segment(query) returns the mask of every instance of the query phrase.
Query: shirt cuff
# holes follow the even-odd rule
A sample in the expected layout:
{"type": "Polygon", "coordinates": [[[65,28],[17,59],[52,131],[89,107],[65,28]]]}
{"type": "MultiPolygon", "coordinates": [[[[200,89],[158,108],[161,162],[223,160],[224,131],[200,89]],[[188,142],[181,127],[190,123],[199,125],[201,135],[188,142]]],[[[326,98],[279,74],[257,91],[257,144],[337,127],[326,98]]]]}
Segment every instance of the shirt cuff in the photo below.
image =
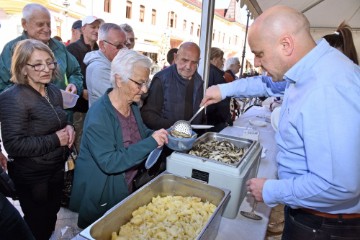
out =
{"type": "Polygon", "coordinates": [[[271,207],[274,207],[279,204],[284,204],[287,199],[289,198],[288,194],[286,190],[287,189],[289,184],[288,182],[293,180],[291,179],[284,179],[280,180],[274,179],[268,179],[265,183],[263,189],[263,199],[265,204],[271,207]]]}

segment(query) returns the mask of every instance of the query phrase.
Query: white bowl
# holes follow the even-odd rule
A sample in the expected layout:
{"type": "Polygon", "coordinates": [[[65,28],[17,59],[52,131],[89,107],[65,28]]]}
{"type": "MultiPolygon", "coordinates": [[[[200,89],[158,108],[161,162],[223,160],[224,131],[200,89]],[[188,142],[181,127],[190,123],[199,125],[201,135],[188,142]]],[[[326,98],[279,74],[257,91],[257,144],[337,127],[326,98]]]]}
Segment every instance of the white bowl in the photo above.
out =
{"type": "Polygon", "coordinates": [[[61,90],[63,101],[63,108],[65,109],[72,108],[76,105],[77,99],[78,101],[79,96],[75,94],[62,90],[61,90]]]}

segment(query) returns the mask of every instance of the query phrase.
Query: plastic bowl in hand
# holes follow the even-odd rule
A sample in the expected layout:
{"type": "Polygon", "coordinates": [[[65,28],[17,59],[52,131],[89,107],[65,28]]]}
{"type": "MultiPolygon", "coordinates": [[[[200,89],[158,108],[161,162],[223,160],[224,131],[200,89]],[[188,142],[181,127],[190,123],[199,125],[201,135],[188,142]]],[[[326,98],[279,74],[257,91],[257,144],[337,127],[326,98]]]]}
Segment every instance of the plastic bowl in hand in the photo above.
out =
{"type": "Polygon", "coordinates": [[[61,90],[63,101],[63,108],[65,109],[72,108],[76,105],[77,99],[78,101],[79,96],[75,94],[62,90],[61,90]]]}
{"type": "Polygon", "coordinates": [[[169,134],[168,135],[168,143],[165,145],[171,149],[175,151],[186,151],[191,149],[197,137],[197,135],[193,130],[192,132],[192,136],[189,138],[185,138],[175,137],[170,134],[170,129],[168,129],[169,134]]]}

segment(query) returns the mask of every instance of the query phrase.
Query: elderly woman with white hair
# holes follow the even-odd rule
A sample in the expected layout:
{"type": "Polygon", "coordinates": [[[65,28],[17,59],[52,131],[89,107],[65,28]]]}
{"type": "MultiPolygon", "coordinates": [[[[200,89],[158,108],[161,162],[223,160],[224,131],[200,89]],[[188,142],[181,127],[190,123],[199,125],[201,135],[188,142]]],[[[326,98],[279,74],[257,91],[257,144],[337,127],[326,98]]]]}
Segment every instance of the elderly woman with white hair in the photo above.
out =
{"type": "Polygon", "coordinates": [[[240,62],[238,57],[232,57],[230,58],[229,58],[225,61],[224,68],[225,73],[224,76],[226,82],[231,82],[239,78],[236,75],[239,71],[241,67],[240,62]]]}
{"type": "Polygon", "coordinates": [[[108,89],[106,93],[93,104],[86,117],[80,151],[76,164],[74,180],[70,204],[70,209],[79,212],[78,223],[79,228],[85,228],[100,217],[113,206],[132,193],[132,181],[137,172],[137,168],[152,150],[165,144],[168,140],[166,129],[161,129],[154,132],[143,124],[137,103],[140,99],[141,95],[147,92],[151,63],[149,59],[133,50],[124,48],[118,52],[111,65],[111,79],[113,88],[108,89]]]}

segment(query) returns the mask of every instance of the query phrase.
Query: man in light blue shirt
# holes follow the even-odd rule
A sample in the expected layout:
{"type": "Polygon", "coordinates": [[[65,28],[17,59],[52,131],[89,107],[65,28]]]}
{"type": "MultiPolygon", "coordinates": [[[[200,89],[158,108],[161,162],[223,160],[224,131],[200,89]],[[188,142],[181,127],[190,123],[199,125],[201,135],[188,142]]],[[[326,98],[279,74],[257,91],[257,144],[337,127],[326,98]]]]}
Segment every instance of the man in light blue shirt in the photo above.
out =
{"type": "MultiPolygon", "coordinates": [[[[280,113],[279,130],[276,134],[276,140],[279,150],[277,158],[279,179],[252,179],[247,182],[247,188],[257,201],[263,201],[270,206],[285,204],[285,225],[282,239],[331,239],[337,237],[344,239],[358,239],[360,235],[360,97],[360,68],[339,51],[333,48],[323,39],[317,45],[310,34],[309,23],[305,16],[293,9],[283,6],[276,6],[267,10],[254,21],[249,31],[249,45],[255,56],[255,66],[264,68],[275,82],[285,80],[287,84],[280,113]]],[[[273,86],[266,85],[264,81],[259,80],[244,85],[241,81],[215,86],[208,89],[201,104],[207,105],[229,96],[239,96],[272,95],[277,93],[273,86]]]]}

